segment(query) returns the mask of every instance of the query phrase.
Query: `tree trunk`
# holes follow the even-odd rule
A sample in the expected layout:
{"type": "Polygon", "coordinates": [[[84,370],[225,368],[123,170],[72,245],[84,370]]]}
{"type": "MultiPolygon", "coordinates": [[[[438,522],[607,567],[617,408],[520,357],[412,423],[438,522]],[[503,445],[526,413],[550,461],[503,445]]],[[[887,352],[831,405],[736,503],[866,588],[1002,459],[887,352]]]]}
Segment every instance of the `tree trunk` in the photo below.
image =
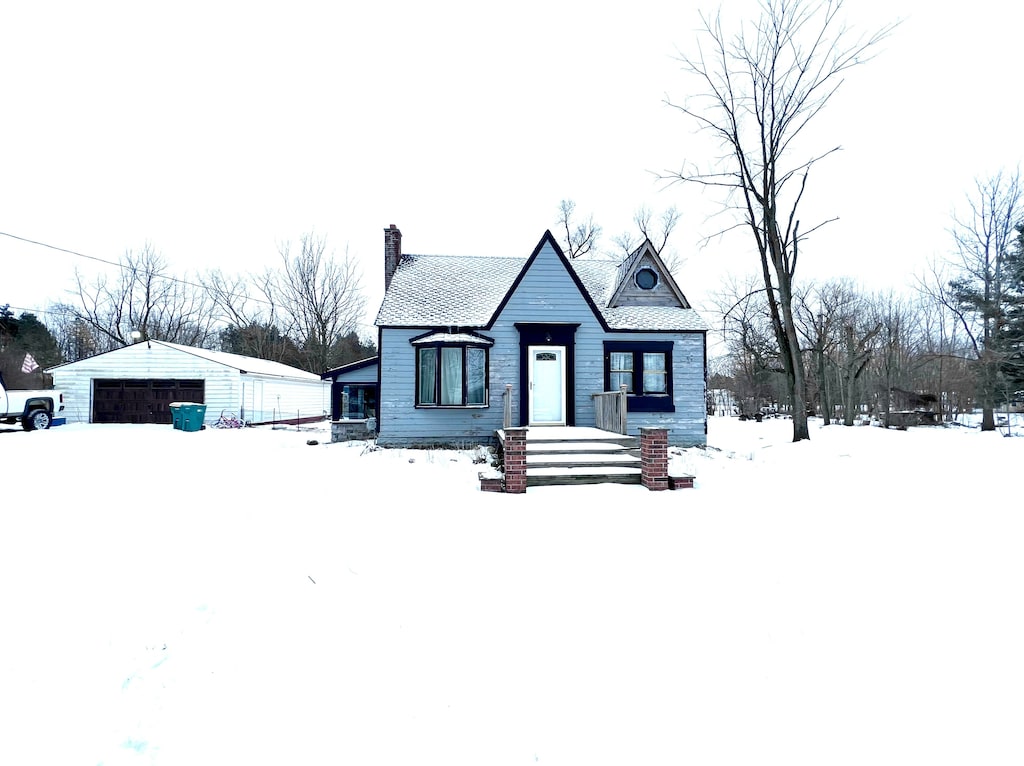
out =
{"type": "Polygon", "coordinates": [[[828,396],[826,376],[825,357],[823,349],[819,346],[816,350],[819,382],[819,395],[823,421],[823,426],[829,426],[831,422],[830,404],[828,396]]]}
{"type": "MultiPolygon", "coordinates": [[[[792,309],[792,286],[789,274],[782,258],[778,258],[776,272],[779,283],[779,307],[781,311],[781,331],[779,341],[787,376],[788,391],[791,403],[793,423],[793,442],[810,439],[807,412],[806,383],[796,327],[792,309]]],[[[782,252],[779,243],[775,243],[779,248],[776,252],[782,252]]]]}

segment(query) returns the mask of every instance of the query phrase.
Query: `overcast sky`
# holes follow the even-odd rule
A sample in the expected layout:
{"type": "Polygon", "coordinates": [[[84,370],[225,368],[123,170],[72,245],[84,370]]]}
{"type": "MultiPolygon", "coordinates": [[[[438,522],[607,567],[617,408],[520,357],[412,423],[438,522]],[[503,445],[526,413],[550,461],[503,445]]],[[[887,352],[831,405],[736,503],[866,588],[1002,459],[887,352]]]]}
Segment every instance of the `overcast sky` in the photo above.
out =
{"type": "MultiPolygon", "coordinates": [[[[0,231],[111,261],[150,242],[182,277],[214,266],[229,272],[259,271],[277,261],[278,244],[315,231],[340,255],[347,251],[362,267],[368,335],[382,296],[383,229],[394,222],[402,231],[406,253],[527,255],[557,219],[559,200],[574,199],[581,213],[592,213],[610,237],[629,228],[634,211],[643,204],[659,212],[674,204],[683,214],[671,244],[685,260],[680,285],[694,303],[719,288],[725,275],[751,269],[749,233],[701,246],[703,240],[723,228],[716,197],[657,181],[657,174],[710,156],[692,122],[665,103],[693,92],[675,57],[678,50],[693,50],[699,10],[715,5],[687,0],[641,0],[628,4],[524,2],[504,6],[443,0],[433,3],[288,3],[275,10],[243,3],[6,3],[0,15],[0,231]]],[[[950,214],[978,178],[1021,163],[1018,80],[1021,7],[989,0],[949,7],[911,0],[849,0],[850,23],[865,31],[904,19],[873,61],[854,70],[815,125],[823,146],[844,147],[814,168],[804,210],[804,230],[815,219],[839,217],[803,246],[799,277],[853,276],[870,289],[901,288],[933,257],[948,252],[950,214]]],[[[0,303],[31,310],[66,298],[75,266],[92,276],[101,264],[0,235],[0,303]]],[[[728,3],[731,15],[753,2],[728,3]]]]}

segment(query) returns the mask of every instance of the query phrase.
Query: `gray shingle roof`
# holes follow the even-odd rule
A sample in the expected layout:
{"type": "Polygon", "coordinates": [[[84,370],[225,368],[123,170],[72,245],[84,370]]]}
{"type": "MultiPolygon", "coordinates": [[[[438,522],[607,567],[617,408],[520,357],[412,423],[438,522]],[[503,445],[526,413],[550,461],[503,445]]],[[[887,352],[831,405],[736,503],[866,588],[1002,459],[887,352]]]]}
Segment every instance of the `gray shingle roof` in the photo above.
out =
{"type": "Polygon", "coordinates": [[[614,330],[702,331],[708,330],[708,326],[695,310],[664,306],[621,306],[614,308],[607,307],[622,275],[620,266],[612,261],[578,260],[569,262],[598,307],[608,327],[614,330]]]}
{"type": "MultiPolygon", "coordinates": [[[[491,319],[527,262],[528,258],[403,255],[376,318],[377,326],[412,327],[484,327],[491,319]]],[[[695,310],[660,306],[625,306],[606,308],[618,282],[619,264],[610,261],[590,260],[568,261],[611,330],[703,331],[709,328],[695,310]]]]}
{"type": "Polygon", "coordinates": [[[486,325],[525,264],[526,258],[404,255],[394,274],[376,319],[377,326],[440,327],[454,326],[467,327],[481,327],[486,325]]]}

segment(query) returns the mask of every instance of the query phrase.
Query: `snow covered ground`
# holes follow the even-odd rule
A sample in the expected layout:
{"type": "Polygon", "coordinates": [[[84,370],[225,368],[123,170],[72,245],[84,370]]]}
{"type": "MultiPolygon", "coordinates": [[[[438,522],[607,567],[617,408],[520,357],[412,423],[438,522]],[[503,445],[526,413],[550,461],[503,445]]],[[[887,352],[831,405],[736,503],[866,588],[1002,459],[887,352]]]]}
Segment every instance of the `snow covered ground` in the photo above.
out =
{"type": "Polygon", "coordinates": [[[812,440],[792,445],[790,422],[712,418],[707,450],[686,450],[672,459],[698,476],[695,489],[656,493],[628,486],[544,487],[515,496],[479,492],[474,452],[371,450],[363,442],[331,445],[327,431],[254,429],[186,433],[163,426],[72,425],[41,432],[0,431],[4,499],[0,524],[0,764],[468,764],[1020,764],[1024,758],[1024,503],[1021,498],[1024,440],[966,428],[812,427],[812,440]]]}

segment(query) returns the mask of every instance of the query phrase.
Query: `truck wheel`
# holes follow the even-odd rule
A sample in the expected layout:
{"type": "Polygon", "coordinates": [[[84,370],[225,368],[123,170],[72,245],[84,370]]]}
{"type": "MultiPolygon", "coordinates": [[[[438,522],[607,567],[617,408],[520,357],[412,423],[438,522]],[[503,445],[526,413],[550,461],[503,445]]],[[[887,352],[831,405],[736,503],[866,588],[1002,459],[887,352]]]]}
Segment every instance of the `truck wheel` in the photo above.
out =
{"type": "Polygon", "coordinates": [[[31,412],[22,420],[23,427],[26,431],[39,430],[45,430],[49,428],[51,424],[51,415],[45,410],[38,409],[31,412]]]}

